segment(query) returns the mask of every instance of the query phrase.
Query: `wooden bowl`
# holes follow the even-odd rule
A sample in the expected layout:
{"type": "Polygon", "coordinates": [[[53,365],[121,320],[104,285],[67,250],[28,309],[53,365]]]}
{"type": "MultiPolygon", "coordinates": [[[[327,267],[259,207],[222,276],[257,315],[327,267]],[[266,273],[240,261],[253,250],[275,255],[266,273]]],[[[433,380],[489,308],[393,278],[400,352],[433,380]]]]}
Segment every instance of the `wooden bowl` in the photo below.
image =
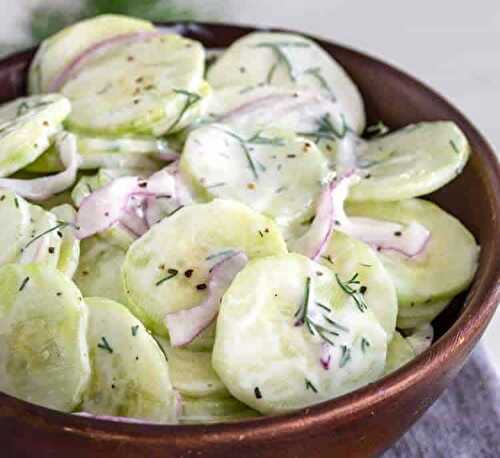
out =
{"type": "MultiPolygon", "coordinates": [[[[244,421],[238,423],[201,426],[167,426],[124,423],[91,419],[61,413],[36,406],[0,393],[0,431],[1,455],[7,457],[88,457],[99,458],[128,457],[140,458],[221,457],[298,458],[365,457],[374,455],[391,446],[428,408],[457,374],[494,313],[500,298],[499,278],[500,240],[500,169],[492,149],[471,123],[456,109],[440,96],[413,78],[377,60],[355,51],[317,39],[321,46],[334,56],[346,69],[362,91],[370,123],[383,120],[393,129],[416,121],[454,120],[466,134],[472,146],[473,153],[462,175],[430,197],[443,208],[458,217],[475,235],[482,247],[478,272],[469,292],[456,299],[454,305],[436,321],[438,339],[431,348],[405,367],[377,382],[339,398],[290,414],[244,421]]],[[[25,94],[26,72],[34,51],[30,50],[10,57],[0,62],[0,101],[6,101],[25,94]]],[[[208,47],[223,47],[255,29],[237,26],[208,24],[190,25],[178,25],[179,32],[202,42],[208,47]]]]}

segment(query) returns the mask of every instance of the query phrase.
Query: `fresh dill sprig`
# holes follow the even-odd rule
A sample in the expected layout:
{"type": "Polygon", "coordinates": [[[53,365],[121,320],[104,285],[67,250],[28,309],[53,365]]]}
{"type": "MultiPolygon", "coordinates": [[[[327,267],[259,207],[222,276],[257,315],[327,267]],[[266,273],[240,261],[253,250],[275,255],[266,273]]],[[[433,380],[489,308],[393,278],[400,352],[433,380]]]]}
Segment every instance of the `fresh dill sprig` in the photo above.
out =
{"type": "Polygon", "coordinates": [[[306,378],[305,380],[305,384],[306,390],[311,390],[315,393],[318,393],[318,390],[310,380],[306,378]]]}
{"type": "Polygon", "coordinates": [[[332,346],[335,345],[329,336],[340,336],[337,332],[326,328],[313,321],[308,315],[310,299],[311,293],[310,294],[311,286],[311,277],[307,277],[305,287],[304,301],[294,314],[296,319],[295,326],[305,325],[311,335],[315,336],[316,335],[332,346]]]}
{"type": "Polygon", "coordinates": [[[450,139],[450,141],[449,141],[451,146],[455,153],[460,154],[460,150],[459,149],[454,141],[455,140],[450,139]]]}
{"type": "Polygon", "coordinates": [[[342,345],[341,348],[342,353],[341,356],[339,363],[339,367],[342,368],[348,363],[351,358],[351,349],[344,345],[342,345]]]}
{"type": "Polygon", "coordinates": [[[101,342],[98,343],[97,346],[99,348],[109,352],[110,354],[113,353],[113,349],[110,345],[106,338],[107,337],[101,337],[101,342]]]}
{"type": "Polygon", "coordinates": [[[367,305],[362,293],[359,290],[360,282],[358,278],[358,273],[355,273],[349,281],[343,282],[337,274],[335,274],[336,281],[340,287],[344,292],[352,297],[356,304],[359,310],[364,313],[368,309],[368,305],[367,305]],[[357,290],[354,288],[358,286],[357,290]]]}
{"type": "Polygon", "coordinates": [[[330,92],[332,92],[330,87],[328,83],[324,77],[321,73],[321,68],[319,67],[312,67],[304,71],[304,74],[313,76],[313,77],[317,79],[320,84],[322,88],[330,92]]]}
{"type": "Polygon", "coordinates": [[[325,320],[330,324],[340,330],[345,332],[349,332],[349,328],[346,327],[333,320],[326,316],[324,316],[325,320]]]}
{"type": "Polygon", "coordinates": [[[59,221],[57,225],[44,231],[41,233],[34,236],[27,244],[22,247],[20,251],[23,252],[32,244],[39,239],[49,234],[62,228],[64,228],[68,226],[72,226],[75,227],[75,225],[74,224],[69,222],[59,221]]]}
{"type": "Polygon", "coordinates": [[[267,48],[271,50],[275,56],[276,60],[270,69],[267,75],[266,80],[267,83],[271,83],[276,70],[280,64],[284,65],[291,81],[295,82],[297,78],[295,76],[293,67],[289,59],[283,50],[283,48],[292,47],[310,47],[309,43],[303,42],[297,41],[299,42],[263,42],[254,46],[260,48],[267,48]]]}
{"type": "Polygon", "coordinates": [[[174,277],[178,274],[178,270],[177,269],[169,268],[167,271],[167,275],[155,283],[155,286],[159,286],[168,280],[174,277]]]}
{"type": "Polygon", "coordinates": [[[25,277],[22,282],[19,288],[19,291],[22,291],[26,286],[30,279],[30,277],[25,277]]]}
{"type": "Polygon", "coordinates": [[[198,94],[186,90],[180,89],[173,89],[173,93],[184,95],[186,98],[185,102],[178,116],[177,117],[167,130],[165,134],[171,133],[174,128],[178,125],[186,112],[194,105],[200,101],[202,97],[198,94]]]}
{"type": "Polygon", "coordinates": [[[18,117],[29,111],[29,104],[24,101],[18,106],[16,116],[18,117]]]}
{"type": "Polygon", "coordinates": [[[366,350],[371,345],[369,341],[364,337],[362,337],[361,342],[361,349],[364,354],[366,350]]]}
{"type": "Polygon", "coordinates": [[[334,141],[338,140],[342,140],[350,129],[343,114],[340,115],[342,120],[342,126],[338,130],[332,121],[329,113],[325,113],[327,114],[322,115],[317,122],[317,128],[315,131],[307,132],[299,132],[298,135],[309,137],[313,137],[315,142],[317,143],[322,139],[334,141]]]}

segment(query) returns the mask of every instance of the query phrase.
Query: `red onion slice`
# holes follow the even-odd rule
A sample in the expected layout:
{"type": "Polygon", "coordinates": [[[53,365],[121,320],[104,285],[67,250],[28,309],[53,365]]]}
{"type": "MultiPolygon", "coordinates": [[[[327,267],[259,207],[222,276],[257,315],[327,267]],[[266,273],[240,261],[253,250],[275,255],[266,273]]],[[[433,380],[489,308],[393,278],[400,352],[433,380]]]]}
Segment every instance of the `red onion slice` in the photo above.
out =
{"type": "Polygon", "coordinates": [[[165,323],[168,329],[171,343],[174,347],[186,345],[192,341],[211,324],[218,314],[220,303],[224,294],[237,274],[244,268],[248,261],[247,256],[241,252],[234,252],[216,264],[211,270],[208,283],[208,294],[205,300],[199,305],[190,309],[167,314],[165,318],[165,323]]]}
{"type": "Polygon", "coordinates": [[[86,412],[74,412],[73,415],[90,418],[99,420],[112,421],[120,422],[125,423],[134,423],[155,424],[164,424],[157,422],[137,418],[129,417],[118,416],[104,415],[96,415],[86,412]]]}
{"type": "Polygon", "coordinates": [[[152,32],[138,32],[122,34],[118,35],[96,43],[90,46],[77,55],[72,61],[68,63],[49,85],[48,92],[57,92],[71,79],[78,75],[78,74],[89,60],[96,54],[107,50],[119,45],[132,42],[142,41],[160,34],[157,30],[152,32]]]}
{"type": "Polygon", "coordinates": [[[73,185],[75,181],[80,160],[77,150],[77,145],[76,138],[73,134],[65,133],[59,133],[56,137],[56,144],[58,148],[61,160],[65,168],[64,172],[44,177],[32,179],[22,179],[0,178],[0,188],[5,188],[10,190],[22,197],[35,201],[42,201],[47,199],[54,195],[67,189],[73,185]]]}
{"type": "Polygon", "coordinates": [[[407,257],[415,257],[423,252],[430,238],[430,231],[418,222],[412,222],[406,226],[392,222],[367,218],[355,217],[351,218],[346,215],[344,208],[344,204],[351,186],[359,181],[359,177],[350,171],[338,179],[333,180],[325,186],[318,201],[316,216],[308,231],[294,243],[294,250],[316,260],[324,250],[333,230],[337,230],[362,241],[372,246],[378,251],[386,250],[395,251],[407,257]]]}
{"type": "Polygon", "coordinates": [[[107,229],[120,220],[124,214],[130,197],[142,189],[138,186],[143,182],[137,177],[120,177],[103,187],[95,191],[83,199],[79,208],[76,219],[77,226],[76,233],[77,238],[83,239],[107,229]]]}

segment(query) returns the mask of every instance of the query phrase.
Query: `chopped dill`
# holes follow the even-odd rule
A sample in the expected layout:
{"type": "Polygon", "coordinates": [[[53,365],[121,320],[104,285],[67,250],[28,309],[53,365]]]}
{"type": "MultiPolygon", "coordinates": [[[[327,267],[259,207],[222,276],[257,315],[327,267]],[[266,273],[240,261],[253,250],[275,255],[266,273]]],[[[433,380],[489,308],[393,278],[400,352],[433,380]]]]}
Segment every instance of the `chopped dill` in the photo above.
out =
{"type": "Polygon", "coordinates": [[[174,128],[179,124],[183,117],[186,112],[194,105],[200,101],[202,97],[199,94],[188,91],[181,89],[173,89],[174,93],[183,95],[187,98],[178,116],[177,117],[167,130],[165,134],[171,133],[174,128]]]}
{"type": "Polygon", "coordinates": [[[305,384],[306,390],[310,390],[314,392],[314,393],[318,393],[318,390],[310,380],[306,379],[305,380],[305,384]]]}
{"type": "Polygon", "coordinates": [[[364,337],[362,337],[361,342],[361,349],[364,354],[366,350],[371,345],[369,341],[364,337]]]}
{"type": "Polygon", "coordinates": [[[460,151],[455,142],[451,139],[450,138],[450,142],[449,140],[451,146],[455,153],[460,154],[460,151]]]}
{"type": "Polygon", "coordinates": [[[267,83],[271,83],[275,72],[280,64],[284,65],[289,77],[291,81],[295,82],[297,78],[295,76],[293,67],[289,59],[283,50],[283,48],[292,47],[310,47],[309,43],[297,41],[298,42],[263,42],[254,46],[260,48],[267,48],[271,50],[275,56],[276,60],[271,67],[267,75],[266,80],[267,83]]]}
{"type": "Polygon", "coordinates": [[[349,281],[343,282],[337,274],[335,274],[336,281],[340,287],[344,292],[352,297],[356,304],[359,310],[364,313],[364,311],[368,309],[366,302],[362,294],[359,290],[354,288],[360,285],[360,282],[358,278],[358,273],[355,273],[349,281]]]}
{"type": "Polygon", "coordinates": [[[39,239],[49,234],[54,231],[58,231],[58,229],[73,225],[73,223],[66,222],[62,221],[59,221],[57,225],[44,231],[41,233],[33,236],[33,238],[23,247],[22,247],[20,251],[23,252],[32,244],[39,239]]]}
{"type": "Polygon", "coordinates": [[[30,279],[30,277],[25,277],[22,282],[19,288],[19,291],[22,291],[26,286],[30,279]]]}
{"type": "Polygon", "coordinates": [[[159,286],[168,280],[174,277],[178,274],[178,270],[177,269],[169,268],[167,271],[168,274],[163,278],[159,280],[155,283],[155,286],[159,286]]]}
{"type": "Polygon", "coordinates": [[[351,351],[347,346],[343,345],[341,347],[342,352],[341,357],[339,363],[339,367],[342,368],[348,363],[351,358],[351,351]]]}
{"type": "Polygon", "coordinates": [[[113,349],[110,345],[106,338],[107,337],[101,337],[101,342],[98,343],[97,346],[99,348],[109,352],[110,354],[113,353],[113,349]]]}
{"type": "Polygon", "coordinates": [[[136,325],[131,327],[131,332],[132,336],[136,336],[139,329],[139,325],[136,325]]]}

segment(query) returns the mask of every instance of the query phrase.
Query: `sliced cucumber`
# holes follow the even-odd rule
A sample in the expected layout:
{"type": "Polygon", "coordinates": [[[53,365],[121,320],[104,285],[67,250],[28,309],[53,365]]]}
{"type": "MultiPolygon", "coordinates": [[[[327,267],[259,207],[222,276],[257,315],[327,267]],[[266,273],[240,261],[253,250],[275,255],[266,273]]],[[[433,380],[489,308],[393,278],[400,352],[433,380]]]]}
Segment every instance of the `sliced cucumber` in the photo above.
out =
{"type": "Polygon", "coordinates": [[[30,233],[31,226],[30,217],[30,205],[23,199],[10,191],[0,189],[0,219],[2,222],[2,229],[0,232],[0,266],[17,260],[22,248],[26,242],[26,240],[30,233]]]}
{"type": "Polygon", "coordinates": [[[239,85],[252,86],[265,83],[277,86],[296,87],[306,87],[319,89],[332,96],[338,100],[348,124],[353,130],[360,132],[364,129],[365,121],[363,102],[358,89],[342,67],[326,52],[313,41],[297,34],[256,32],[247,35],[234,42],[217,60],[208,70],[207,77],[210,84],[217,88],[239,85]]]}
{"type": "Polygon", "coordinates": [[[409,343],[397,330],[394,334],[392,339],[389,344],[387,351],[386,368],[385,366],[384,376],[395,371],[410,361],[417,355],[409,343]]]}
{"type": "MultiPolygon", "coordinates": [[[[133,168],[149,170],[158,170],[162,164],[155,158],[167,148],[167,143],[162,140],[150,138],[129,138],[125,137],[111,138],[101,138],[78,135],[78,149],[81,159],[79,169],[84,170],[100,168],[133,168]]],[[[36,160],[27,166],[24,170],[35,173],[48,173],[62,171],[64,168],[56,148],[52,146],[36,160]]]]}
{"type": "Polygon", "coordinates": [[[230,251],[243,251],[249,259],[287,252],[285,244],[274,222],[241,204],[233,201],[215,200],[207,204],[196,204],[183,208],[154,226],[129,248],[123,268],[123,278],[128,297],[133,306],[133,311],[157,334],[166,335],[165,314],[179,310],[191,308],[201,303],[206,296],[206,283],[210,268],[230,251]]]}
{"type": "Polygon", "coordinates": [[[422,325],[431,323],[447,306],[452,299],[445,299],[433,301],[429,301],[425,303],[411,303],[408,305],[399,307],[397,321],[397,327],[401,329],[409,329],[418,327],[422,325]]]}
{"type": "Polygon", "coordinates": [[[316,197],[321,188],[321,181],[330,174],[327,161],[321,152],[312,142],[285,131],[267,131],[245,138],[223,125],[217,124],[203,127],[195,130],[189,135],[181,158],[180,167],[181,173],[190,180],[192,185],[200,194],[210,198],[221,198],[237,200],[274,219],[287,239],[293,227],[298,225],[309,216],[316,197]]]}
{"type": "Polygon", "coordinates": [[[234,398],[214,399],[194,399],[187,397],[183,397],[182,402],[182,412],[180,419],[180,424],[205,424],[227,422],[231,422],[260,416],[259,413],[251,409],[244,404],[234,398]]]}
{"type": "Polygon", "coordinates": [[[470,152],[470,147],[466,137],[456,124],[452,122],[430,122],[411,125],[398,131],[368,142],[365,148],[360,148],[357,160],[359,168],[364,171],[367,177],[354,186],[349,195],[349,199],[358,201],[369,200],[379,200],[394,201],[424,195],[439,189],[460,174],[468,159],[470,152]]]}
{"type": "Polygon", "coordinates": [[[168,364],[159,346],[140,321],[135,318],[123,305],[107,299],[94,297],[84,299],[89,308],[88,344],[92,371],[89,385],[84,394],[82,406],[83,411],[98,415],[107,415],[137,418],[164,423],[176,423],[175,393],[170,381],[168,364]]]}
{"type": "Polygon", "coordinates": [[[363,295],[367,305],[374,314],[386,332],[390,341],[395,329],[398,306],[396,291],[390,276],[372,248],[363,242],[352,238],[338,231],[334,231],[328,244],[322,255],[320,261],[324,266],[328,267],[344,279],[356,274],[364,293],[363,295]]]}
{"type": "Polygon", "coordinates": [[[90,371],[86,338],[88,312],[79,291],[70,280],[57,270],[41,265],[17,265],[11,264],[0,268],[0,354],[0,390],[11,395],[36,404],[63,411],[70,411],[80,403],[82,394],[88,383],[90,371]]]}
{"type": "Polygon", "coordinates": [[[378,378],[383,372],[386,357],[387,335],[371,311],[360,305],[359,293],[354,297],[345,293],[341,284],[349,287],[349,282],[336,276],[327,268],[300,255],[290,254],[253,260],[238,274],[223,298],[219,314],[212,363],[215,370],[234,397],[262,413],[284,412],[318,403],[353,390],[378,378]]]}
{"type": "Polygon", "coordinates": [[[79,22],[66,28],[44,41],[39,48],[30,67],[28,78],[28,89],[30,93],[48,92],[52,82],[63,72],[66,67],[80,57],[87,50],[114,37],[137,32],[147,32],[154,31],[154,26],[150,22],[125,16],[113,15],[102,15],[97,17],[79,22]]]}
{"type": "Polygon", "coordinates": [[[81,241],[81,248],[80,261],[76,272],[74,276],[74,280],[81,290],[84,296],[97,296],[111,299],[123,304],[127,305],[128,303],[121,280],[121,270],[124,259],[125,259],[126,249],[110,242],[111,241],[95,236],[81,241]]]}
{"type": "Polygon", "coordinates": [[[19,251],[19,255],[17,261],[22,264],[27,264],[35,262],[43,264],[57,269],[63,236],[61,230],[64,226],[57,219],[55,215],[39,206],[35,205],[30,205],[30,232],[24,240],[24,243],[19,251]]]}
{"type": "Polygon", "coordinates": [[[402,306],[451,297],[466,289],[470,283],[477,269],[479,250],[473,236],[456,218],[442,210],[436,204],[420,199],[411,199],[398,202],[379,202],[351,203],[346,207],[349,215],[362,216],[401,223],[405,225],[414,222],[420,223],[430,231],[430,239],[423,253],[415,257],[409,258],[395,252],[385,251],[379,252],[379,256],[395,284],[399,301],[402,306]]]}
{"type": "Polygon", "coordinates": [[[5,177],[21,169],[41,155],[50,145],[54,136],[61,128],[61,124],[70,112],[71,107],[69,101],[60,95],[50,94],[48,95],[19,98],[0,107],[0,177],[5,177]]]}
{"type": "Polygon", "coordinates": [[[62,236],[57,268],[70,278],[72,278],[78,266],[80,254],[80,241],[75,237],[73,225],[74,224],[76,213],[75,209],[71,205],[65,204],[51,209],[51,213],[55,215],[59,224],[67,224],[59,229],[62,236]]]}
{"type": "Polygon", "coordinates": [[[177,131],[184,127],[196,117],[204,107],[203,99],[209,95],[210,87],[203,82],[204,52],[200,43],[175,35],[158,35],[139,42],[124,44],[110,50],[86,64],[82,71],[64,85],[62,92],[72,101],[72,111],[66,122],[70,128],[95,135],[143,134],[156,136],[177,131]]]}
{"type": "Polygon", "coordinates": [[[209,396],[222,398],[231,396],[228,391],[220,379],[212,368],[210,352],[199,352],[176,348],[173,348],[165,338],[158,337],[157,339],[167,355],[169,366],[171,380],[175,389],[180,392],[182,396],[187,396],[193,398],[201,398],[209,396]]]}

